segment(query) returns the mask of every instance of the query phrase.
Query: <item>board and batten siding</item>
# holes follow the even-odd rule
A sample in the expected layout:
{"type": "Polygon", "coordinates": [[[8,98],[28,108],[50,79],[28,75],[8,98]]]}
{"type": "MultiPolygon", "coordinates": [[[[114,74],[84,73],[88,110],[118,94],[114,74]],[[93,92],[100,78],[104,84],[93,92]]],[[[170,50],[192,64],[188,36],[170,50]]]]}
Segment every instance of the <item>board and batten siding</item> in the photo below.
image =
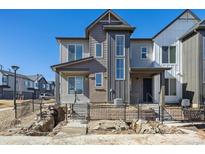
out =
{"type": "Polygon", "coordinates": [[[183,98],[188,98],[193,104],[193,106],[198,106],[198,105],[200,101],[200,96],[199,77],[199,55],[199,45],[198,47],[199,40],[199,36],[200,35],[196,34],[191,37],[190,37],[183,41],[183,61],[182,59],[183,65],[183,87],[183,98]]]}
{"type": "Polygon", "coordinates": [[[199,79],[200,85],[199,83],[201,93],[200,93],[202,96],[202,98],[201,98],[204,103],[205,100],[205,82],[203,80],[203,73],[205,69],[205,59],[203,59],[204,55],[203,57],[203,52],[205,52],[204,49],[205,51],[205,30],[199,30],[199,55],[200,53],[199,59],[200,57],[199,64],[199,79]]]}
{"type": "MultiPolygon", "coordinates": [[[[129,71],[129,57],[130,39],[130,34],[127,32],[117,32],[111,31],[109,32],[108,33],[108,47],[109,45],[108,52],[108,89],[112,89],[115,90],[115,98],[122,98],[125,103],[129,103],[130,102],[129,82],[130,78],[129,71]],[[125,80],[116,80],[115,74],[116,70],[115,61],[115,36],[117,35],[125,35],[125,80]]],[[[109,90],[108,91],[108,95],[109,101],[113,101],[111,98],[111,96],[109,90]]]]}
{"type": "MultiPolygon", "coordinates": [[[[170,70],[165,72],[165,78],[176,78],[176,96],[165,96],[165,102],[170,103],[175,103],[179,102],[182,98],[182,65],[182,44],[179,40],[179,38],[183,35],[192,27],[198,22],[191,14],[184,13],[186,14],[183,15],[178,19],[157,36],[153,39],[154,43],[153,52],[154,53],[153,60],[155,64],[155,66],[169,67],[173,68],[170,70]],[[174,64],[163,64],[162,61],[162,46],[176,46],[176,63],[174,64]]],[[[160,79],[159,75],[154,77],[154,96],[155,100],[159,101],[159,95],[160,87],[159,82],[160,84],[160,79]]]]}

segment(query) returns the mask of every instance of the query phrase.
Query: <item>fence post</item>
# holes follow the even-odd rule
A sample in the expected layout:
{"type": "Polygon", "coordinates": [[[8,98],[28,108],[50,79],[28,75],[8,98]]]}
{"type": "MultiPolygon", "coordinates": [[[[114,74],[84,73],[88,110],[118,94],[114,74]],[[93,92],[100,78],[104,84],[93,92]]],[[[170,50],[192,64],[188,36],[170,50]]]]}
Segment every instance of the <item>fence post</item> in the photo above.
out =
{"type": "Polygon", "coordinates": [[[42,121],[42,102],[43,100],[41,98],[40,105],[40,117],[42,121]]]}
{"type": "Polygon", "coordinates": [[[160,122],[161,118],[161,112],[160,111],[161,109],[159,104],[159,109],[158,113],[159,112],[158,116],[160,117],[158,117],[160,122]]]}
{"type": "Polygon", "coordinates": [[[139,106],[139,101],[137,105],[137,111],[138,109],[137,113],[138,111],[138,121],[140,118],[139,117],[140,113],[139,106]]]}
{"type": "Polygon", "coordinates": [[[32,110],[34,113],[34,97],[32,100],[32,110]]]}
{"type": "Polygon", "coordinates": [[[161,121],[163,125],[164,119],[164,108],[165,107],[161,106],[161,121]]]}
{"type": "Polygon", "coordinates": [[[87,120],[90,121],[90,106],[88,102],[87,105],[87,120]]]}
{"type": "Polygon", "coordinates": [[[68,120],[68,107],[66,102],[66,123],[68,120]]]}
{"type": "Polygon", "coordinates": [[[126,122],[126,104],[124,104],[124,122],[126,122]]]}
{"type": "Polygon", "coordinates": [[[204,123],[205,121],[205,105],[203,105],[204,113],[204,123]]]}

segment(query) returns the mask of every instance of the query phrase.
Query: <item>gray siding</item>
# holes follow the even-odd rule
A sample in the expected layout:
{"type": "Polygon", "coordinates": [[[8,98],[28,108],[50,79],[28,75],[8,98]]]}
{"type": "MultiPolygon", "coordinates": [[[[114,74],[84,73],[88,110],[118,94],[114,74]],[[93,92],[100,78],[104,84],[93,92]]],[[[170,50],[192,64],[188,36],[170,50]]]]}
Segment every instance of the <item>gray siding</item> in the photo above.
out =
{"type": "Polygon", "coordinates": [[[130,66],[133,67],[148,67],[152,66],[153,62],[153,42],[151,41],[131,40],[130,45],[130,66]],[[141,59],[141,49],[142,47],[146,47],[148,50],[147,59],[141,59]]]}
{"type": "Polygon", "coordinates": [[[112,31],[114,32],[108,32],[108,47],[109,45],[108,54],[108,91],[109,101],[112,101],[111,98],[109,91],[109,89],[114,89],[115,91],[115,97],[118,98],[122,98],[127,104],[129,101],[129,95],[130,97],[129,90],[129,78],[130,80],[129,73],[129,57],[130,39],[130,34],[126,32],[116,32],[112,31]],[[115,35],[121,35],[119,34],[125,35],[125,80],[115,80],[115,35]]]}
{"type": "Polygon", "coordinates": [[[198,104],[200,101],[200,93],[199,82],[200,78],[199,71],[200,67],[199,69],[199,56],[200,58],[198,42],[199,40],[199,35],[197,34],[193,35],[195,36],[190,37],[184,41],[183,42],[183,55],[182,59],[183,67],[183,98],[187,98],[191,100],[193,104],[198,104]]]}
{"type": "Polygon", "coordinates": [[[200,92],[200,96],[202,101],[205,101],[205,83],[203,83],[203,72],[205,65],[205,60],[203,58],[203,37],[205,37],[205,32],[204,30],[200,30],[202,31],[199,31],[199,71],[200,69],[199,74],[199,84],[200,82],[199,86],[200,92]]]}

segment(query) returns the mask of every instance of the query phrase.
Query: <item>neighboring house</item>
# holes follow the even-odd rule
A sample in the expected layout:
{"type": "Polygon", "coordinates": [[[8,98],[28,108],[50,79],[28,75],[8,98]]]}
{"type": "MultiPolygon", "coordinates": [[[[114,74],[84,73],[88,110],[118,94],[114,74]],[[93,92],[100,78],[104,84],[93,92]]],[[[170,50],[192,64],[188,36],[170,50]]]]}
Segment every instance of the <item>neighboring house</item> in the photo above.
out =
{"type": "MultiPolygon", "coordinates": [[[[183,97],[189,99],[193,102],[199,102],[204,103],[205,99],[205,21],[203,20],[192,28],[184,35],[181,38],[183,51],[182,54],[183,55],[182,60],[182,67],[183,89],[183,97]]],[[[197,104],[194,105],[197,106],[197,104]]]]}
{"type": "MultiPolygon", "coordinates": [[[[0,72],[0,99],[13,99],[14,83],[14,73],[10,71],[8,71],[1,69],[0,72]]],[[[33,96],[33,89],[34,85],[33,81],[26,76],[21,74],[17,74],[16,82],[17,98],[20,99],[31,99],[33,96]]]]}
{"type": "Polygon", "coordinates": [[[49,88],[48,83],[44,77],[42,76],[44,75],[38,74],[36,75],[28,75],[28,78],[34,82],[34,98],[39,98],[39,95],[42,93],[47,93],[47,89],[49,88]]]}
{"type": "Polygon", "coordinates": [[[47,93],[52,95],[53,97],[55,94],[55,82],[53,81],[48,81],[47,88],[47,93]]]}
{"type": "MultiPolygon", "coordinates": [[[[183,64],[186,61],[190,61],[190,59],[184,60],[184,42],[182,42],[180,38],[187,33],[190,29],[199,24],[200,20],[192,11],[188,10],[183,11],[180,15],[152,38],[130,38],[135,28],[129,24],[111,10],[108,10],[100,16],[85,29],[85,37],[56,37],[60,50],[60,64],[50,66],[56,73],[56,98],[58,103],[73,103],[75,99],[74,97],[75,90],[78,95],[77,102],[106,103],[113,103],[115,98],[122,98],[125,103],[131,104],[152,102],[159,103],[179,103],[181,99],[185,98],[183,89],[185,78],[183,73],[187,71],[183,64]]],[[[197,106],[200,102],[196,99],[191,102],[197,106]]],[[[193,83],[194,85],[196,83],[192,77],[193,83]]],[[[202,84],[201,80],[196,84],[202,84]]],[[[196,63],[198,61],[192,61],[196,63]]],[[[194,91],[198,94],[198,91],[194,91]]]]}

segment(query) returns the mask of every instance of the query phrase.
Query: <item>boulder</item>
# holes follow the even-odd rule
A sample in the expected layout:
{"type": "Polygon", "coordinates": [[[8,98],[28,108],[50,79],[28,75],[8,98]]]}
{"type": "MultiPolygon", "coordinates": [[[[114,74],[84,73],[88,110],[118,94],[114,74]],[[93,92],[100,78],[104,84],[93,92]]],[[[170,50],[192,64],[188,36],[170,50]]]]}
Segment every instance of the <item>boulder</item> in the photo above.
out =
{"type": "Polygon", "coordinates": [[[161,134],[182,134],[185,133],[176,127],[169,127],[160,123],[161,122],[153,121],[140,121],[142,120],[136,121],[136,120],[131,123],[131,129],[132,129],[138,134],[158,134],[156,133],[161,134]]]}
{"type": "Polygon", "coordinates": [[[89,123],[89,129],[92,130],[114,130],[118,131],[125,130],[129,129],[129,127],[124,121],[120,120],[114,120],[116,121],[110,120],[100,120],[98,121],[94,121],[89,123]]]}

